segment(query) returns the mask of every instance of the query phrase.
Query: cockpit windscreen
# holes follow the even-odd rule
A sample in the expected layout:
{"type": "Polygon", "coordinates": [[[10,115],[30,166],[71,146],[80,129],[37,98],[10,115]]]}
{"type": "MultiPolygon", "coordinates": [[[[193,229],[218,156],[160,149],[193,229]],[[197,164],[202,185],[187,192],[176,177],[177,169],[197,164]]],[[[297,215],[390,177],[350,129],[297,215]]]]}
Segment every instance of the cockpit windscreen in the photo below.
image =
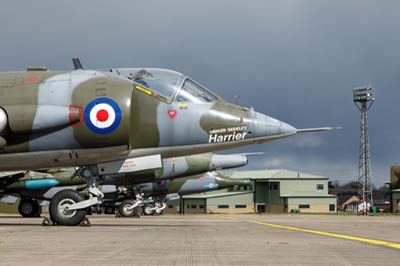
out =
{"type": "Polygon", "coordinates": [[[136,83],[135,88],[156,97],[160,100],[171,103],[175,98],[175,102],[190,103],[207,103],[216,101],[221,98],[184,75],[178,72],[166,69],[150,68],[118,68],[118,73],[136,83]]]}
{"type": "Polygon", "coordinates": [[[206,103],[213,102],[217,101],[220,98],[208,90],[202,87],[198,84],[187,78],[179,91],[177,96],[176,97],[175,101],[180,102],[202,103],[206,103]]]}
{"type": "Polygon", "coordinates": [[[132,69],[126,76],[133,81],[138,84],[154,92],[163,97],[168,101],[171,101],[174,97],[178,87],[180,86],[184,77],[183,75],[177,72],[172,71],[163,69],[153,69],[132,69]]]}

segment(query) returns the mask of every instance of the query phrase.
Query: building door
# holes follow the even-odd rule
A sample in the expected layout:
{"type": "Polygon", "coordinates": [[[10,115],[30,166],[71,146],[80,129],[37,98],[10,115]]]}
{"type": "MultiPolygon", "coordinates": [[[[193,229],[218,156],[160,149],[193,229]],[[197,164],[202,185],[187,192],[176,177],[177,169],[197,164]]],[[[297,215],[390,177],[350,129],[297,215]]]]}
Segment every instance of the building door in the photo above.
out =
{"type": "Polygon", "coordinates": [[[288,213],[288,202],[287,198],[284,198],[284,207],[283,211],[284,213],[288,213]]]}
{"type": "Polygon", "coordinates": [[[265,213],[265,209],[266,211],[265,206],[266,205],[257,205],[257,213],[261,213],[259,214],[264,213],[265,213]]]}
{"type": "Polygon", "coordinates": [[[397,202],[397,212],[400,213],[400,199],[398,199],[397,202]]]}

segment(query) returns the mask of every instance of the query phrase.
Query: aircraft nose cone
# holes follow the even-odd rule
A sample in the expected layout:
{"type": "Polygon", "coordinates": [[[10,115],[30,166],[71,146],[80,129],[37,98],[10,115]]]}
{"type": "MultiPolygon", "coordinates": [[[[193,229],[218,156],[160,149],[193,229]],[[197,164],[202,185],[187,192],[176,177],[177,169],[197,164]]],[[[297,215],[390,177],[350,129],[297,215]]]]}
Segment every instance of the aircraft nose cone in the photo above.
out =
{"type": "Polygon", "coordinates": [[[281,134],[291,134],[296,132],[297,130],[297,129],[290,125],[284,122],[281,122],[281,125],[280,130],[281,134]]]}
{"type": "Polygon", "coordinates": [[[227,154],[223,155],[217,154],[213,154],[211,161],[211,165],[210,168],[213,169],[224,169],[238,167],[246,165],[248,162],[247,156],[243,154],[227,154]]]}
{"type": "Polygon", "coordinates": [[[254,127],[255,135],[256,137],[271,136],[275,135],[292,134],[296,133],[296,128],[286,123],[272,117],[259,113],[255,113],[254,120],[254,127]]]}

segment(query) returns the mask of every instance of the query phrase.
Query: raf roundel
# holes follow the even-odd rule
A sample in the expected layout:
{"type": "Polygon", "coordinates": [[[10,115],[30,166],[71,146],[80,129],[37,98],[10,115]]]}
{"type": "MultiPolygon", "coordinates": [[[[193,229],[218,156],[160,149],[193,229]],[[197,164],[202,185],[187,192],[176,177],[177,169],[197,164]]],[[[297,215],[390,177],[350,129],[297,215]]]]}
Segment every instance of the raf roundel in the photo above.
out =
{"type": "Polygon", "coordinates": [[[117,103],[111,99],[107,98],[97,98],[88,104],[85,109],[84,116],[84,120],[89,129],[94,132],[98,134],[107,134],[111,133],[117,129],[121,121],[121,110],[117,103]]]}
{"type": "Polygon", "coordinates": [[[166,188],[168,185],[168,180],[161,180],[157,182],[158,189],[159,188],[166,188]]]}

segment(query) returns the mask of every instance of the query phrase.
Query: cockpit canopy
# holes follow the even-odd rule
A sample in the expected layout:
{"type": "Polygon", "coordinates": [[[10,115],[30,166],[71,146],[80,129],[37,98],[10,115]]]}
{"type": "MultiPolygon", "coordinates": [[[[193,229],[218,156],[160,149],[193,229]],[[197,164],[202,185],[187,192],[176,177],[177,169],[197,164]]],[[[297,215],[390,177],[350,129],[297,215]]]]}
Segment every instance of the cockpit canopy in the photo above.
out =
{"type": "Polygon", "coordinates": [[[158,97],[159,99],[170,103],[171,101],[186,103],[205,103],[217,101],[220,97],[216,95],[201,85],[181,73],[166,69],[148,68],[120,68],[115,71],[120,74],[120,75],[129,79],[136,83],[136,88],[150,95],[158,97]]]}

